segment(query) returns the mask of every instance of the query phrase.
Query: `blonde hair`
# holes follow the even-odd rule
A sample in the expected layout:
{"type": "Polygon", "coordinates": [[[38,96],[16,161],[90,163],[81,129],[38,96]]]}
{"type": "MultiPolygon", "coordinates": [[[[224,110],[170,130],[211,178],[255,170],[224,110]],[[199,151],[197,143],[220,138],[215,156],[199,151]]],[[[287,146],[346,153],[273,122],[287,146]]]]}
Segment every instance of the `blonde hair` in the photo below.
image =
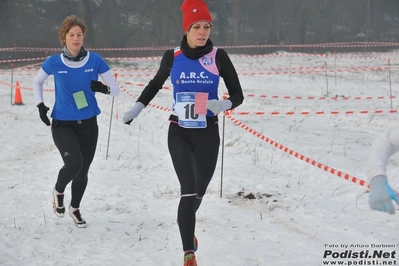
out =
{"type": "Polygon", "coordinates": [[[84,22],[80,18],[75,15],[71,15],[66,17],[60,27],[58,32],[61,45],[65,45],[66,40],[66,36],[70,29],[75,26],[79,26],[80,27],[85,37],[87,30],[87,28],[84,22]]]}

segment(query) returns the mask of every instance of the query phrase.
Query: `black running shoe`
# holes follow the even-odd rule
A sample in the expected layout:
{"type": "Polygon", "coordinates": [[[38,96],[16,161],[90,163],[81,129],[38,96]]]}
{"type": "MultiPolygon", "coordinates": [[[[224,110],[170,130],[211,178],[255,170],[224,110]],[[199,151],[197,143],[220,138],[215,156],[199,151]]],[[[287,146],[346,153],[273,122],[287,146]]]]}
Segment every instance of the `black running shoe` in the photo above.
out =
{"type": "Polygon", "coordinates": [[[64,194],[62,193],[58,193],[54,187],[52,195],[53,201],[53,208],[54,212],[58,217],[63,218],[65,215],[65,209],[63,201],[64,201],[64,194]]]}

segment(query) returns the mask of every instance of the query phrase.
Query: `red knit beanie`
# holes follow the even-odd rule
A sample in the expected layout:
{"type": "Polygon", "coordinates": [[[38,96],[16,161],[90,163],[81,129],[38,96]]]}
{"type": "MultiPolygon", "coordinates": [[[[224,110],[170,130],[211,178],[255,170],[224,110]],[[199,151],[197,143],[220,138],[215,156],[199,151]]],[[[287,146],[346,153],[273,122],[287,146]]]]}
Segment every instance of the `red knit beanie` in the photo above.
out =
{"type": "Polygon", "coordinates": [[[208,9],[208,7],[206,3],[202,0],[184,0],[183,5],[182,3],[181,9],[183,13],[182,22],[183,20],[183,31],[186,32],[192,24],[196,22],[197,21],[203,20],[207,21],[212,24],[212,17],[208,9]]]}

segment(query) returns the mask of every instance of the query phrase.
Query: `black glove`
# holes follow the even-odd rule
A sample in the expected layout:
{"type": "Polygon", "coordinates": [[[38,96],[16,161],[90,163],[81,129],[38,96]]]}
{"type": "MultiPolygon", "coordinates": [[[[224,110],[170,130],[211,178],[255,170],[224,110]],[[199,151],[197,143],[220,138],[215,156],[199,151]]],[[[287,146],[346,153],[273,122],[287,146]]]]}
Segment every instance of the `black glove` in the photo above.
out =
{"type": "Polygon", "coordinates": [[[49,109],[48,107],[43,104],[45,103],[41,103],[37,106],[39,110],[39,114],[42,121],[48,126],[50,126],[50,122],[48,116],[47,118],[47,113],[49,109]]]}
{"type": "Polygon", "coordinates": [[[90,87],[92,91],[96,92],[100,92],[105,94],[109,94],[110,93],[110,89],[109,86],[104,85],[102,82],[94,80],[91,80],[90,87]]]}

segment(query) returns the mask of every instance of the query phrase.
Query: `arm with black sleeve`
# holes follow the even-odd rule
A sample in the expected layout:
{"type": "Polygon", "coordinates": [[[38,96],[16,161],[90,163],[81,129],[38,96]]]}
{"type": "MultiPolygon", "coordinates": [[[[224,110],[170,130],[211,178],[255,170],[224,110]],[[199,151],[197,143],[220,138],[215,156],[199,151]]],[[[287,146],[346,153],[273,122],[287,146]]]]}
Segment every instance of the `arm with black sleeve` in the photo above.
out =
{"type": "Polygon", "coordinates": [[[164,54],[161,60],[160,66],[156,74],[153,79],[149,81],[148,85],[145,87],[134,106],[128,111],[124,114],[123,119],[123,123],[130,125],[130,124],[150,102],[162,88],[165,82],[170,75],[170,71],[172,66],[174,57],[174,50],[167,50],[164,54]]]}
{"type": "Polygon", "coordinates": [[[229,98],[222,100],[212,100],[208,101],[207,108],[214,113],[218,113],[222,111],[229,110],[237,107],[242,104],[244,98],[242,89],[236,70],[227,53],[222,49],[218,49],[216,53],[216,61],[220,76],[222,77],[224,81],[229,94],[229,98]]]}

